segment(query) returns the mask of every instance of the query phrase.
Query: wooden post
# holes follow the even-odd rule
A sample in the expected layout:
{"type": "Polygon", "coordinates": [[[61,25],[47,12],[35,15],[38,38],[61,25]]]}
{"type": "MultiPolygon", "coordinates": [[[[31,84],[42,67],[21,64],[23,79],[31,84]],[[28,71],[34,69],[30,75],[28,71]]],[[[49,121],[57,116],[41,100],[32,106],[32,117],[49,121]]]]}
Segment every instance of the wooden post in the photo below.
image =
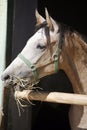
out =
{"type": "Polygon", "coordinates": [[[87,95],[75,94],[70,93],[56,92],[36,92],[28,90],[25,90],[21,92],[20,91],[16,91],[14,95],[16,99],[21,99],[32,100],[36,100],[48,102],[59,103],[71,104],[78,105],[87,105],[87,95]]]}

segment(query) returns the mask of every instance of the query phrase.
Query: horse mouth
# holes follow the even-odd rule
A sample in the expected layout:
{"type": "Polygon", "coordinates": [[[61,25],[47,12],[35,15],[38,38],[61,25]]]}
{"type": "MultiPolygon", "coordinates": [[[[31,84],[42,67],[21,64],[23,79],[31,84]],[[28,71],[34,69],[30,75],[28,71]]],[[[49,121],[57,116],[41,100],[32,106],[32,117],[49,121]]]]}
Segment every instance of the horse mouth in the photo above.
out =
{"type": "Polygon", "coordinates": [[[3,80],[4,84],[3,82],[4,87],[8,88],[13,87],[13,83],[11,79],[10,78],[6,80],[3,80]]]}
{"type": "MultiPolygon", "coordinates": [[[[16,91],[16,90],[22,91],[22,90],[32,90],[36,88],[34,86],[37,86],[38,83],[39,83],[39,81],[35,82],[33,79],[29,79],[29,78],[23,77],[23,78],[22,77],[20,78],[20,77],[16,77],[16,76],[10,76],[8,79],[2,81],[4,81],[4,87],[6,87],[6,88],[11,88],[14,89],[16,91]]],[[[36,87],[37,88],[37,87],[36,87]]]]}

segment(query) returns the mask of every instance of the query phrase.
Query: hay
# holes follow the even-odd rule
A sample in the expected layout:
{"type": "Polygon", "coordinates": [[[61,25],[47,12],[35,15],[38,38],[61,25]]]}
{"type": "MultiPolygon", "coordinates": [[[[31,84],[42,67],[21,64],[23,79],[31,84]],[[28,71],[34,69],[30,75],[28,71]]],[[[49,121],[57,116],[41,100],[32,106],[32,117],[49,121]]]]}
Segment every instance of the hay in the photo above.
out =
{"type": "MultiPolygon", "coordinates": [[[[13,93],[17,91],[19,91],[28,90],[33,91],[33,90],[38,92],[38,88],[40,90],[42,90],[42,88],[38,87],[39,79],[37,82],[32,80],[30,81],[26,80],[22,78],[17,77],[13,75],[10,77],[10,83],[12,84],[11,91],[13,93]]],[[[27,101],[25,104],[25,100],[22,98],[16,98],[16,97],[15,95],[15,99],[17,106],[19,114],[20,117],[21,115],[21,108],[23,112],[25,110],[23,108],[28,106],[29,104],[34,105],[36,104],[33,104],[31,100],[28,98],[27,97],[27,101]]]]}

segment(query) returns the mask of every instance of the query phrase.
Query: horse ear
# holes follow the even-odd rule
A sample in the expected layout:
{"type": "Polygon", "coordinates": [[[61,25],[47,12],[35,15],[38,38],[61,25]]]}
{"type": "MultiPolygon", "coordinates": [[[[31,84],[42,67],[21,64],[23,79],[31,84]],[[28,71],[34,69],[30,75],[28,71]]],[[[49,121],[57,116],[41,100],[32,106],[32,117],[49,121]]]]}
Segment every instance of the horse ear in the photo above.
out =
{"type": "Polygon", "coordinates": [[[57,33],[59,28],[58,25],[55,20],[51,17],[50,17],[53,27],[54,31],[57,33]]]}
{"type": "Polygon", "coordinates": [[[48,12],[47,9],[48,8],[45,8],[45,12],[46,18],[47,23],[50,29],[53,30],[53,25],[48,12]]]}
{"type": "Polygon", "coordinates": [[[49,14],[46,8],[45,9],[46,21],[47,21],[49,28],[53,31],[57,32],[58,30],[58,26],[55,20],[53,20],[53,18],[49,16],[49,14]]]}
{"type": "Polygon", "coordinates": [[[36,25],[38,25],[44,22],[45,20],[38,12],[36,8],[35,12],[36,20],[36,25]]]}

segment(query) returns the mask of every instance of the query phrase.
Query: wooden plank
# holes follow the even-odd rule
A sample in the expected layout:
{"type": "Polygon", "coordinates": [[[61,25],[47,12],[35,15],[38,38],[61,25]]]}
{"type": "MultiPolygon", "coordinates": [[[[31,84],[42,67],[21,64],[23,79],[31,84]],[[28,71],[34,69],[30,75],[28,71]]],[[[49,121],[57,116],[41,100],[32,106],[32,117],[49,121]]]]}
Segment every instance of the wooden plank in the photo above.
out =
{"type": "Polygon", "coordinates": [[[34,100],[47,102],[60,103],[68,104],[81,105],[87,105],[87,95],[77,94],[68,93],[58,92],[41,92],[43,91],[39,92],[36,92],[28,90],[23,90],[22,92],[18,91],[16,91],[14,95],[16,99],[21,99],[30,100],[34,100]]]}

